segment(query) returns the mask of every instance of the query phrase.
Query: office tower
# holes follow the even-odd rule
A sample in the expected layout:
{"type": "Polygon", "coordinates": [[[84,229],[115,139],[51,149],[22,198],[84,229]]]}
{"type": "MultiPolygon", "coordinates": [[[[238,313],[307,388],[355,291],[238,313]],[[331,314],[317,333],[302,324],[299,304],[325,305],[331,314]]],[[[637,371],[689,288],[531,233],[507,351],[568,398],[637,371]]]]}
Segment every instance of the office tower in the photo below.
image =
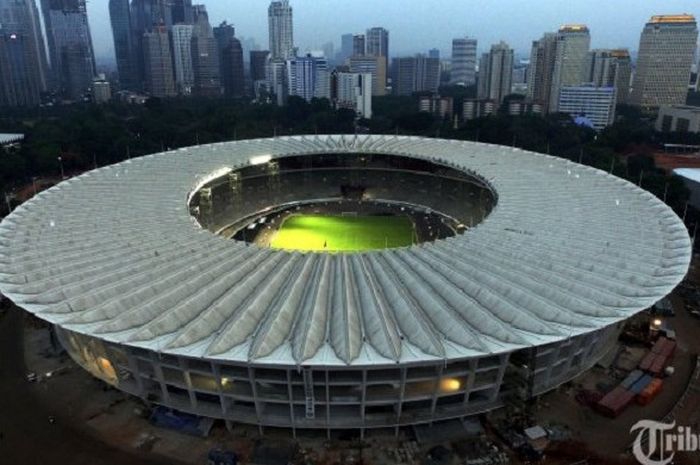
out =
{"type": "Polygon", "coordinates": [[[164,25],[151,28],[153,32],[147,32],[143,34],[145,73],[145,77],[146,91],[152,96],[162,98],[176,96],[176,91],[171,54],[170,40],[167,29],[164,25]]]}
{"type": "Polygon", "coordinates": [[[336,104],[339,108],[348,108],[353,110],[360,116],[368,119],[372,117],[372,76],[368,73],[344,73],[342,72],[335,75],[336,90],[334,91],[336,104]]]}
{"type": "Polygon", "coordinates": [[[365,35],[361,34],[353,34],[353,47],[352,56],[364,56],[366,53],[366,42],[365,35]]]}
{"type": "Polygon", "coordinates": [[[633,81],[630,100],[632,104],[646,108],[657,108],[663,105],[684,104],[686,100],[698,34],[697,24],[693,15],[654,15],[645,26],[641,34],[636,70],[633,81]]]}
{"type": "Polygon", "coordinates": [[[386,88],[387,74],[386,61],[383,57],[367,56],[355,56],[348,59],[349,72],[362,74],[369,73],[372,77],[372,96],[381,96],[386,95],[386,88]]]}
{"type": "Polygon", "coordinates": [[[173,61],[173,65],[175,76],[175,84],[178,93],[182,95],[191,95],[194,85],[194,75],[192,55],[192,45],[193,25],[187,24],[175,24],[171,30],[173,61]]]}
{"type": "Polygon", "coordinates": [[[410,95],[416,92],[437,92],[439,86],[440,70],[440,63],[438,59],[426,57],[427,56],[419,54],[414,57],[394,58],[392,62],[392,74],[393,92],[397,95],[410,95]]]}
{"type": "Polygon", "coordinates": [[[631,62],[629,51],[625,49],[616,49],[612,50],[604,49],[597,49],[589,52],[588,75],[588,79],[584,82],[589,82],[597,87],[615,87],[617,103],[627,103],[629,96],[631,73],[631,62]]]}
{"type": "Polygon", "coordinates": [[[429,50],[428,55],[429,58],[435,58],[440,59],[440,50],[435,48],[429,50]]]}
{"type": "Polygon", "coordinates": [[[590,36],[588,28],[583,25],[566,25],[561,27],[557,33],[547,33],[539,40],[533,42],[528,73],[528,86],[527,95],[530,100],[543,104],[546,112],[557,112],[560,91],[563,86],[577,86],[588,81],[588,54],[590,43],[590,36]]]}
{"type": "Polygon", "coordinates": [[[129,4],[129,0],[109,0],[109,10],[113,36],[116,61],[119,78],[119,84],[122,89],[138,90],[142,87],[138,73],[138,67],[137,50],[135,46],[131,18],[131,12],[129,4]]]}
{"type": "Polygon", "coordinates": [[[266,73],[265,70],[266,63],[269,56],[270,52],[266,50],[254,50],[250,52],[250,73],[252,82],[265,80],[266,73]]]}
{"type": "Polygon", "coordinates": [[[171,8],[172,22],[173,25],[180,24],[193,24],[193,11],[192,0],[173,0],[171,8]]]}
{"type": "Polygon", "coordinates": [[[477,39],[463,38],[458,38],[452,40],[452,67],[450,84],[466,86],[473,85],[476,81],[477,39]]]}
{"type": "Polygon", "coordinates": [[[367,30],[366,35],[366,55],[389,57],[389,31],[381,27],[374,27],[367,30]]]}
{"type": "MultiPolygon", "coordinates": [[[[366,55],[380,57],[382,57],[385,63],[384,64],[385,69],[388,69],[389,45],[389,31],[381,27],[374,27],[367,30],[366,37],[366,55]]],[[[386,80],[382,84],[386,88],[386,80]]]]}
{"type": "Polygon", "coordinates": [[[279,1],[272,1],[268,10],[269,44],[272,60],[286,60],[294,57],[293,27],[292,14],[292,8],[289,4],[288,0],[283,0],[279,1]]]}
{"type": "Polygon", "coordinates": [[[506,96],[511,93],[514,55],[513,50],[502,40],[499,44],[492,45],[489,53],[483,54],[480,63],[479,72],[478,95],[479,99],[485,99],[492,100],[500,104],[506,96]]]}
{"type": "Polygon", "coordinates": [[[194,76],[194,84],[193,93],[202,96],[212,97],[220,96],[222,92],[219,57],[217,43],[214,37],[212,28],[209,22],[207,11],[204,5],[195,5],[193,15],[194,19],[191,44],[192,48],[192,65],[194,76]]]}
{"type": "Polygon", "coordinates": [[[0,55],[0,105],[17,105],[28,106],[40,104],[40,98],[39,94],[47,89],[46,60],[43,38],[38,20],[38,13],[33,0],[0,0],[0,55]]]}
{"type": "Polygon", "coordinates": [[[353,34],[343,34],[341,37],[341,49],[337,58],[338,63],[343,63],[349,58],[353,55],[353,34]]]}
{"type": "Polygon", "coordinates": [[[587,125],[589,121],[593,129],[600,130],[613,123],[615,115],[616,100],[614,87],[597,87],[590,85],[581,85],[577,86],[565,86],[561,88],[560,96],[558,106],[558,112],[569,114],[574,118],[585,118],[581,123],[587,125]]]}
{"type": "Polygon", "coordinates": [[[335,47],[333,42],[328,42],[324,44],[323,44],[322,48],[324,56],[330,61],[334,61],[336,57],[335,52],[335,47]]]}
{"type": "Polygon", "coordinates": [[[250,76],[252,84],[252,91],[253,95],[256,99],[260,99],[262,96],[262,92],[266,87],[266,79],[267,75],[266,70],[267,63],[269,56],[269,51],[252,50],[249,55],[250,65],[250,76]]]}
{"type": "Polygon", "coordinates": [[[242,97],[245,92],[243,49],[241,42],[235,36],[235,30],[233,26],[228,24],[225,21],[213,30],[217,45],[219,56],[221,83],[223,87],[225,95],[232,97],[242,97]]]}
{"type": "Polygon", "coordinates": [[[149,32],[158,26],[163,25],[169,28],[173,25],[173,2],[170,0],[132,0],[131,7],[131,17],[134,33],[137,37],[145,32],[149,32]]]}
{"type": "Polygon", "coordinates": [[[290,96],[295,95],[309,101],[313,98],[326,98],[330,99],[330,74],[326,58],[321,56],[314,56],[310,53],[303,57],[296,57],[287,61],[288,83],[288,91],[290,96]]]}
{"type": "Polygon", "coordinates": [[[286,101],[289,94],[287,68],[287,62],[279,59],[276,60],[269,57],[266,66],[266,89],[268,94],[274,96],[274,101],[278,106],[282,106],[286,101]]]}
{"type": "Polygon", "coordinates": [[[72,99],[79,98],[90,90],[95,72],[95,63],[91,36],[88,21],[85,0],[42,0],[42,7],[53,76],[58,89],[65,96],[72,99]]]}
{"type": "Polygon", "coordinates": [[[567,86],[577,86],[587,81],[587,72],[588,54],[590,46],[590,34],[588,28],[584,25],[564,25],[558,30],[555,57],[550,93],[549,112],[558,112],[559,95],[562,87],[567,86]]]}

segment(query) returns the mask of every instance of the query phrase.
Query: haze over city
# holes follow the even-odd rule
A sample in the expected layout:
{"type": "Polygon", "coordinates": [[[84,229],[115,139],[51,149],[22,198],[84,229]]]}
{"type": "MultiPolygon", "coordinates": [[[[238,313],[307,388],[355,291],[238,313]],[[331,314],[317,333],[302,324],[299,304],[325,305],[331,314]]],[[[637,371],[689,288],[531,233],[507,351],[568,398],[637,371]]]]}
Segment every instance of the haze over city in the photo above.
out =
{"type": "MultiPolygon", "coordinates": [[[[543,32],[556,30],[560,25],[567,23],[584,23],[591,29],[591,48],[606,48],[627,47],[634,51],[638,46],[640,29],[651,15],[662,13],[687,13],[700,15],[700,4],[695,0],[665,0],[661,12],[658,3],[629,0],[593,0],[585,2],[563,2],[559,0],[488,0],[477,2],[466,2],[459,0],[358,0],[351,2],[336,0],[295,0],[290,3],[294,9],[294,38],[299,50],[318,49],[331,40],[338,50],[340,43],[340,35],[344,33],[361,32],[372,26],[381,26],[389,30],[391,35],[390,55],[410,54],[438,47],[444,56],[449,56],[452,38],[467,35],[478,38],[480,51],[503,39],[520,55],[528,55],[531,41],[540,37],[543,32]],[[537,14],[533,14],[533,7],[537,7],[537,14]]],[[[266,48],[268,40],[267,10],[269,2],[262,0],[204,0],[213,26],[225,20],[233,24],[239,37],[254,38],[261,48],[266,48]]],[[[88,5],[89,20],[94,43],[95,54],[100,61],[113,60],[114,52],[107,0],[93,0],[88,5]]]]}

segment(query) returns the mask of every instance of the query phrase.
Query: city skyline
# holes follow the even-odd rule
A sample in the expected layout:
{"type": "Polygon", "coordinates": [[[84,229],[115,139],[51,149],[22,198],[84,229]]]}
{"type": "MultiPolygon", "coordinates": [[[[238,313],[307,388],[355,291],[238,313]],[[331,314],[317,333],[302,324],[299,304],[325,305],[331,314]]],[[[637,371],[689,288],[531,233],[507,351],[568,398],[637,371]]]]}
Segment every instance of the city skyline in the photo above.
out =
{"type": "MultiPolygon", "coordinates": [[[[657,14],[686,13],[700,16],[700,8],[694,0],[674,0],[642,5],[625,0],[611,4],[601,1],[577,5],[564,5],[554,0],[539,0],[538,16],[532,16],[532,3],[519,0],[500,0],[497,7],[490,2],[466,6],[456,0],[440,1],[438,9],[433,2],[388,0],[380,4],[366,2],[367,8],[361,8],[364,0],[351,5],[335,0],[313,3],[309,0],[294,0],[290,3],[294,10],[295,44],[301,52],[320,49],[331,40],[339,50],[341,35],[345,33],[365,33],[370,27],[381,26],[389,30],[391,35],[391,56],[408,55],[418,52],[426,53],[431,48],[441,49],[443,57],[448,57],[451,50],[451,39],[468,35],[479,40],[478,52],[482,53],[501,40],[508,42],[520,57],[528,56],[531,42],[541,36],[542,31],[553,30],[566,23],[584,23],[591,29],[591,48],[628,48],[635,52],[638,46],[640,31],[650,16],[657,14]],[[399,11],[404,12],[407,2],[411,7],[411,13],[398,15],[399,11]]],[[[267,10],[270,2],[262,0],[253,3],[240,0],[228,0],[221,2],[202,0],[209,12],[211,25],[227,20],[236,27],[237,37],[254,38],[261,48],[268,48],[267,10]]],[[[101,62],[115,60],[107,0],[97,0],[87,4],[96,57],[101,62]]]]}

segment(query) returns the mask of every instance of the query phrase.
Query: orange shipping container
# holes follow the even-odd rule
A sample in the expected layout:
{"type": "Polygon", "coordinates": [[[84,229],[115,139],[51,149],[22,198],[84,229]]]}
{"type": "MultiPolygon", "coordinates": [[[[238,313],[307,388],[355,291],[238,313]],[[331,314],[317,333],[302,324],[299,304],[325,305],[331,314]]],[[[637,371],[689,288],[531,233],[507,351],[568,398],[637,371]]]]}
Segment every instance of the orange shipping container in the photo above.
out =
{"type": "Polygon", "coordinates": [[[661,391],[663,383],[662,379],[656,378],[651,381],[651,383],[639,394],[638,394],[636,399],[638,404],[642,405],[646,405],[652,401],[659,393],[661,391]]]}

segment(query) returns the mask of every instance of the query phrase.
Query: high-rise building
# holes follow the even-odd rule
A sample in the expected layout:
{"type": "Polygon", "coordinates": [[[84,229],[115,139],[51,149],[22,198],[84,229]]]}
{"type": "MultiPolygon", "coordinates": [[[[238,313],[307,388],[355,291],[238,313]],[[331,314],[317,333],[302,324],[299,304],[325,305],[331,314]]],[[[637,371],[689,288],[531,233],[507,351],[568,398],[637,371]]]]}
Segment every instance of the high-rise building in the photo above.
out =
{"type": "Polygon", "coordinates": [[[335,60],[336,56],[335,51],[335,47],[334,42],[330,41],[323,44],[322,49],[324,56],[330,61],[328,62],[335,60]]]}
{"type": "Polygon", "coordinates": [[[245,93],[245,81],[243,51],[242,43],[235,36],[235,30],[233,26],[223,22],[219,26],[214,28],[214,34],[217,44],[219,55],[221,82],[226,95],[232,97],[242,97],[245,93]]]}
{"type": "Polygon", "coordinates": [[[389,57],[389,31],[382,27],[374,27],[367,30],[366,35],[366,55],[389,57]]]}
{"type": "Polygon", "coordinates": [[[176,90],[173,69],[173,62],[171,56],[171,51],[169,35],[166,26],[158,26],[152,28],[152,32],[147,32],[143,35],[145,72],[145,87],[147,92],[152,96],[162,98],[176,96],[176,90]]]}
{"type": "Polygon", "coordinates": [[[476,80],[477,44],[477,40],[469,38],[457,38],[452,40],[452,58],[451,77],[450,84],[457,85],[467,86],[475,84],[476,80]]]}
{"type": "Polygon", "coordinates": [[[114,45],[120,88],[130,90],[137,90],[141,88],[141,84],[138,72],[138,62],[131,20],[131,12],[129,0],[109,0],[109,9],[114,45]]]}
{"type": "MultiPolygon", "coordinates": [[[[388,69],[389,65],[389,31],[381,27],[374,27],[367,30],[366,37],[366,55],[379,57],[383,57],[385,69],[388,69]]],[[[386,86],[386,81],[384,81],[381,85],[386,86]]]]}
{"type": "Polygon", "coordinates": [[[366,53],[366,40],[365,35],[361,34],[353,34],[353,49],[352,56],[364,56],[366,53]]]}
{"type": "Polygon", "coordinates": [[[567,86],[579,86],[587,81],[587,72],[588,54],[590,46],[590,34],[588,28],[584,25],[573,24],[575,25],[565,25],[560,28],[557,35],[556,52],[550,93],[549,112],[558,112],[559,95],[562,87],[567,86]]]}
{"type": "Polygon", "coordinates": [[[95,63],[91,36],[89,27],[85,0],[42,0],[42,7],[53,76],[58,88],[64,96],[74,99],[78,98],[90,91],[95,73],[95,63]]]}
{"type": "Polygon", "coordinates": [[[173,25],[178,24],[193,24],[193,11],[192,0],[173,0],[171,8],[172,21],[173,25]]]}
{"type": "Polygon", "coordinates": [[[173,64],[177,92],[182,95],[191,95],[194,85],[194,75],[192,55],[192,45],[193,25],[189,24],[176,24],[171,29],[172,42],[173,64]]]}
{"type": "Polygon", "coordinates": [[[289,94],[287,68],[287,61],[276,59],[269,57],[266,66],[266,88],[268,95],[273,96],[274,97],[274,101],[278,106],[282,106],[286,101],[289,94]]]}
{"type": "Polygon", "coordinates": [[[645,26],[641,34],[636,69],[633,80],[630,103],[646,108],[657,108],[663,105],[684,104],[686,100],[698,34],[697,24],[693,15],[665,15],[653,16],[645,26]]]}
{"type": "Polygon", "coordinates": [[[440,59],[440,50],[435,48],[428,50],[428,57],[431,58],[435,58],[440,59]]]}
{"type": "Polygon", "coordinates": [[[617,103],[627,103],[629,97],[629,93],[631,82],[631,61],[629,51],[625,49],[616,49],[612,50],[604,49],[597,49],[589,52],[588,75],[588,79],[584,82],[589,82],[597,87],[615,87],[616,93],[617,103]]]}
{"type": "Polygon", "coordinates": [[[336,106],[342,108],[348,108],[353,110],[360,116],[364,118],[372,118],[372,76],[368,73],[344,73],[342,72],[335,75],[336,90],[334,93],[336,97],[336,106]]]}
{"type": "Polygon", "coordinates": [[[101,104],[109,102],[111,99],[111,85],[106,79],[105,74],[100,74],[93,80],[92,89],[92,98],[94,103],[101,104]]]}
{"type": "Polygon", "coordinates": [[[256,99],[260,99],[264,90],[267,88],[266,83],[266,67],[269,56],[269,51],[254,50],[250,52],[250,76],[252,84],[252,93],[256,99]]]}
{"type": "Polygon", "coordinates": [[[325,98],[330,99],[330,73],[326,58],[321,56],[314,56],[310,53],[303,57],[296,57],[287,61],[288,81],[288,88],[289,96],[295,95],[309,101],[313,98],[325,98]]]}
{"type": "Polygon", "coordinates": [[[254,50],[250,52],[250,75],[253,82],[259,81],[263,81],[266,79],[266,75],[265,68],[267,60],[270,54],[270,52],[266,50],[254,50]]]}
{"type": "Polygon", "coordinates": [[[14,105],[30,106],[40,104],[40,92],[45,91],[47,87],[46,74],[46,58],[43,38],[38,20],[38,13],[34,1],[24,0],[0,0],[0,105],[14,105]]]}
{"type": "Polygon", "coordinates": [[[526,95],[528,100],[541,104],[545,112],[550,99],[550,93],[556,55],[557,36],[556,33],[545,33],[541,39],[533,41],[531,50],[530,63],[527,72],[527,84],[528,86],[526,95]]]}
{"type": "Polygon", "coordinates": [[[500,104],[506,96],[511,93],[514,53],[507,43],[502,41],[498,44],[492,45],[490,52],[482,55],[479,68],[478,94],[478,98],[492,100],[500,104]]]}
{"type": "Polygon", "coordinates": [[[194,84],[193,93],[202,96],[213,97],[220,96],[222,92],[218,46],[211,27],[206,9],[204,5],[195,5],[193,14],[194,19],[191,44],[192,48],[192,66],[194,74],[194,84]]]}
{"type": "Polygon", "coordinates": [[[386,88],[387,74],[386,61],[383,57],[369,56],[355,56],[348,59],[348,66],[351,73],[357,73],[362,74],[369,73],[372,77],[372,96],[381,96],[386,95],[386,88]]]}
{"type": "Polygon", "coordinates": [[[528,98],[543,104],[547,112],[556,112],[558,108],[560,89],[565,86],[578,86],[588,81],[588,54],[590,46],[590,34],[588,28],[584,25],[566,25],[561,27],[557,33],[546,33],[543,38],[533,43],[528,74],[528,98]]]}
{"type": "Polygon", "coordinates": [[[413,57],[395,58],[392,61],[392,77],[393,93],[397,95],[410,95],[416,92],[437,92],[439,86],[440,72],[440,63],[438,59],[426,57],[427,56],[419,54],[413,57]]]}
{"type": "Polygon", "coordinates": [[[583,86],[565,86],[561,89],[558,107],[559,112],[568,114],[575,118],[582,118],[582,124],[590,124],[593,129],[600,130],[613,123],[615,115],[616,100],[614,87],[597,87],[590,85],[583,86]]]}
{"type": "Polygon", "coordinates": [[[343,34],[341,37],[341,49],[337,58],[337,63],[343,63],[349,58],[353,55],[353,34],[343,34]]]}
{"type": "Polygon", "coordinates": [[[293,25],[292,10],[288,0],[282,0],[280,1],[272,1],[268,9],[269,43],[271,58],[274,60],[286,60],[294,57],[293,25]]]}

